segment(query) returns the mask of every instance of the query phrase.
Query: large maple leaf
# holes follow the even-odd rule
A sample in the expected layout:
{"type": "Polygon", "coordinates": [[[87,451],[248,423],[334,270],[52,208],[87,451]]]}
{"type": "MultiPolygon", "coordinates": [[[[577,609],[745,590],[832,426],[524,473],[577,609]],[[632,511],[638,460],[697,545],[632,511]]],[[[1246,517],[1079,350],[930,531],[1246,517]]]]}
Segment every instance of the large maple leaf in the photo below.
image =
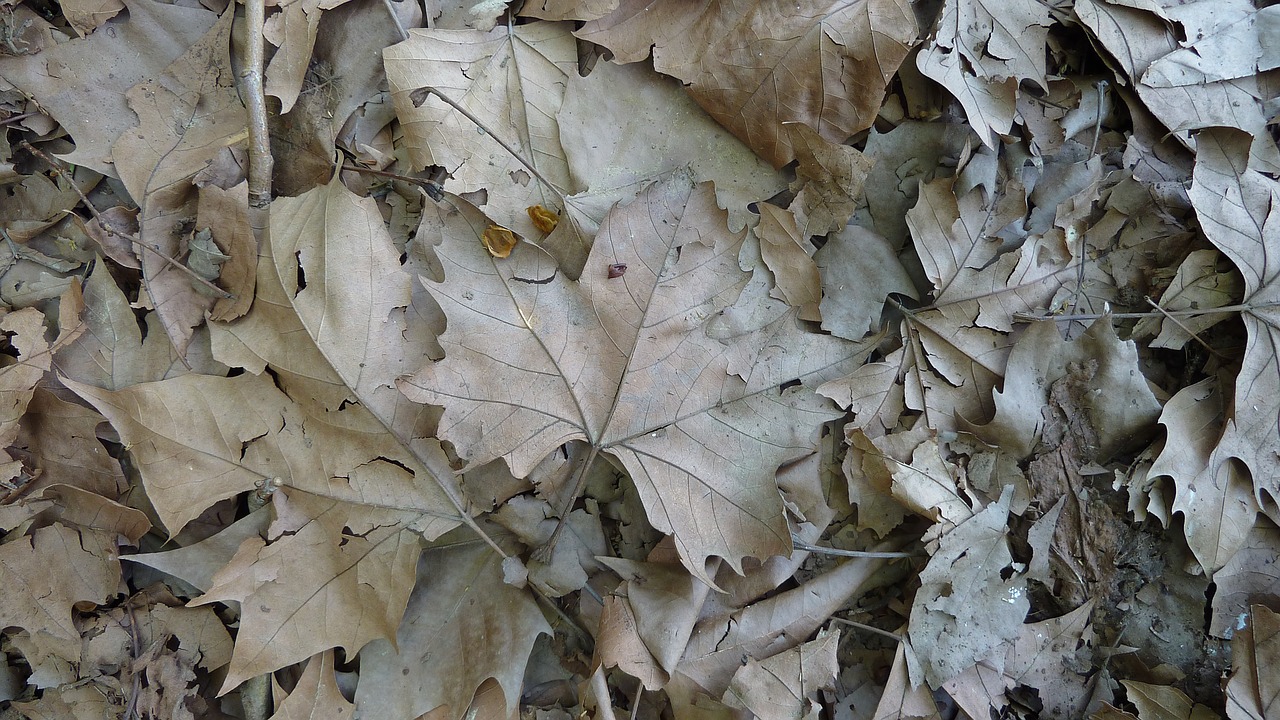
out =
{"type": "Polygon", "coordinates": [[[532,244],[520,244],[507,260],[490,257],[477,238],[485,219],[458,199],[455,226],[438,249],[445,279],[427,284],[448,318],[448,330],[439,338],[447,356],[400,383],[410,399],[445,406],[439,431],[474,467],[503,457],[517,476],[525,476],[553,449],[576,438],[615,458],[632,476],[653,526],[674,536],[683,561],[695,575],[710,583],[703,566],[710,555],[723,557],[739,570],[742,558],[789,553],[790,541],[774,473],[780,464],[812,451],[814,431],[821,422],[838,416],[833,407],[803,387],[781,387],[796,380],[809,384],[844,374],[861,362],[870,347],[804,331],[788,307],[774,300],[737,265],[745,233],[730,233],[710,183],[695,186],[683,175],[650,187],[630,205],[613,209],[604,220],[580,281],[567,280],[547,253],[532,244]]]}

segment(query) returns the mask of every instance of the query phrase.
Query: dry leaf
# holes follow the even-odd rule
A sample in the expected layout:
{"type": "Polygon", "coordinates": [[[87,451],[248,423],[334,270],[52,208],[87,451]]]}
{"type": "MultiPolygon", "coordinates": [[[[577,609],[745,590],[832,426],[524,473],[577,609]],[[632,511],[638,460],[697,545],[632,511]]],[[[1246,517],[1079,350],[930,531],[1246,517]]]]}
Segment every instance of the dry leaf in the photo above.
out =
{"type": "Polygon", "coordinates": [[[841,634],[837,631],[821,631],[816,639],[760,661],[748,660],[735,674],[724,700],[729,706],[751,710],[760,720],[791,720],[798,718],[818,720],[822,706],[818,691],[833,688],[837,672],[836,650],[841,634]]]}
{"type": "Polygon", "coordinates": [[[510,256],[511,252],[520,240],[510,230],[496,225],[490,225],[481,236],[481,241],[487,251],[494,257],[504,259],[510,256]]]}
{"type": "Polygon", "coordinates": [[[114,543],[92,533],[81,533],[59,524],[35,530],[0,547],[0,567],[7,579],[8,589],[0,606],[0,618],[6,626],[19,626],[33,635],[44,634],[79,644],[80,633],[73,620],[73,605],[82,602],[102,604],[116,593],[120,571],[114,543]],[[51,568],[74,568],[74,572],[50,572],[51,568]]]}
{"type": "Polygon", "coordinates": [[[768,3],[719,4],[702,8],[671,0],[625,0],[612,14],[587,24],[574,34],[613,50],[617,63],[641,61],[652,48],[655,69],[683,81],[692,97],[714,118],[775,167],[783,166],[796,157],[783,123],[802,122],[831,142],[839,143],[872,125],[884,95],[884,90],[917,36],[914,16],[907,4],[893,0],[863,0],[851,4],[806,0],[783,13],[768,3]]]}
{"type": "MultiPolygon", "coordinates": [[[[412,400],[445,405],[439,431],[474,467],[502,457],[521,478],[554,448],[577,438],[619,460],[634,480],[654,527],[677,536],[681,557],[690,571],[710,583],[703,566],[708,556],[723,556],[737,569],[743,558],[787,553],[791,546],[773,476],[779,464],[812,451],[812,427],[836,415],[805,388],[777,389],[790,380],[816,381],[855,367],[866,347],[804,332],[782,305],[748,333],[717,330],[713,320],[736,300],[748,278],[736,265],[742,236],[729,233],[710,187],[679,178],[650,187],[638,200],[609,214],[602,226],[587,266],[601,268],[624,261],[630,269],[621,279],[587,271],[576,284],[561,277],[550,257],[528,244],[519,245],[508,259],[496,264],[476,242],[447,236],[437,253],[445,265],[444,282],[428,284],[449,320],[441,342],[447,356],[399,384],[412,400]],[[773,339],[767,348],[757,344],[763,335],[773,339]]],[[[459,216],[460,231],[475,226],[459,216]]]]}

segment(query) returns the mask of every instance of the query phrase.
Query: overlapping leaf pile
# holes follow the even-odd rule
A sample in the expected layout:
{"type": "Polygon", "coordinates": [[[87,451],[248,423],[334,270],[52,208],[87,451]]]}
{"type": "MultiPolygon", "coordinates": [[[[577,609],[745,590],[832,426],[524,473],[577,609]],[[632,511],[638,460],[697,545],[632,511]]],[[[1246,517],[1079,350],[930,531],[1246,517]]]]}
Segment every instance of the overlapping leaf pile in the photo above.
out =
{"type": "Polygon", "coordinates": [[[1280,155],[1274,133],[1279,62],[1274,9],[1239,0],[1172,3],[890,0],[692,3],[669,0],[499,3],[295,2],[269,7],[267,80],[277,196],[255,229],[245,179],[248,118],[238,77],[237,5],[72,1],[0,7],[0,109],[5,119],[0,296],[5,349],[1,523],[4,711],[35,718],[416,717],[934,718],[954,707],[971,717],[1266,717],[1280,679],[1269,662],[1280,548],[1280,261],[1280,155]]]}

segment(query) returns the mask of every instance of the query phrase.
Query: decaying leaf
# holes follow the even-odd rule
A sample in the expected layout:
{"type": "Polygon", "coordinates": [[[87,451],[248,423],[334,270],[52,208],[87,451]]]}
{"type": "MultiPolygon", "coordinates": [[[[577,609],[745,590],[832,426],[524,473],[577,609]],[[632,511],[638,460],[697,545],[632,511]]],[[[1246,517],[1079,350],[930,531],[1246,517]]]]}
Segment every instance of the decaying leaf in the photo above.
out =
{"type": "MultiPolygon", "coordinates": [[[[445,267],[443,283],[427,283],[449,320],[441,341],[447,356],[399,384],[413,400],[445,405],[439,431],[474,467],[504,457],[515,476],[525,476],[554,448],[576,438],[617,459],[634,478],[653,526],[676,536],[681,557],[691,572],[709,582],[703,566],[709,556],[721,556],[738,568],[743,558],[787,553],[790,545],[773,476],[779,464],[811,452],[812,427],[835,414],[805,388],[778,389],[784,382],[823,380],[855,366],[867,349],[838,339],[805,333],[780,303],[755,326],[739,329],[720,323],[720,314],[737,301],[748,278],[736,265],[743,234],[730,234],[711,188],[680,177],[650,187],[635,201],[606,216],[587,265],[602,268],[625,262],[629,271],[616,280],[588,271],[577,284],[564,279],[548,256],[529,244],[518,245],[507,260],[495,264],[476,242],[448,237],[436,251],[445,267]]],[[[459,233],[477,221],[459,212],[459,233]]]]}

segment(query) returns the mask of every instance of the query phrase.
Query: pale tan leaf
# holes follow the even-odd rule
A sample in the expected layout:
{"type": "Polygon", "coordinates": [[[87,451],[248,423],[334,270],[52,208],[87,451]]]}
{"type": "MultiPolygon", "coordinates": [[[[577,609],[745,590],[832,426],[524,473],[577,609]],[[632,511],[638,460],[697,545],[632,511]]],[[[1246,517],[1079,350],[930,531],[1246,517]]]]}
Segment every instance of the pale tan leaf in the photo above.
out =
{"type": "Polygon", "coordinates": [[[780,302],[761,323],[741,332],[713,321],[737,299],[748,278],[736,265],[743,235],[729,234],[711,188],[680,177],[650,187],[639,199],[606,217],[580,283],[561,278],[550,257],[528,244],[520,244],[507,260],[494,260],[473,237],[447,237],[437,253],[445,264],[444,282],[428,285],[450,321],[440,341],[447,355],[400,385],[413,400],[445,405],[439,431],[474,467],[504,457],[516,476],[526,476],[552,449],[577,438],[617,458],[635,481],[652,525],[675,535],[686,567],[709,582],[702,565],[709,556],[725,557],[736,569],[744,558],[786,553],[790,544],[774,477],[778,465],[813,451],[811,428],[835,415],[807,390],[798,387],[779,392],[778,386],[792,379],[821,380],[853,368],[868,348],[805,332],[780,302]],[[611,265],[627,265],[626,274],[611,279],[606,271],[611,265]]]}
{"type": "Polygon", "coordinates": [[[1261,720],[1273,716],[1277,709],[1277,700],[1280,696],[1280,686],[1274,671],[1278,657],[1277,637],[1280,633],[1280,623],[1275,612],[1263,605],[1252,605],[1241,617],[1241,628],[1232,639],[1232,674],[1225,687],[1227,710],[1229,720],[1261,720]]]}
{"type": "Polygon", "coordinates": [[[386,72],[412,166],[442,165],[451,174],[449,189],[460,194],[484,190],[488,196],[482,210],[495,223],[525,237],[541,237],[525,210],[533,205],[562,209],[562,197],[578,190],[570,179],[556,119],[570,74],[576,74],[576,46],[568,24],[540,23],[498,28],[490,32],[434,30],[413,30],[408,40],[384,50],[386,72]],[[482,128],[434,95],[420,97],[413,93],[428,84],[473,114],[487,129],[482,128]],[[547,187],[495,140],[495,136],[533,165],[554,187],[547,187]]]}
{"type": "Polygon", "coordinates": [[[202,592],[211,587],[214,574],[230,562],[241,545],[252,537],[264,535],[271,520],[269,506],[265,505],[210,537],[189,546],[166,551],[126,555],[123,559],[149,566],[180,579],[202,592]]]}
{"type": "Polygon", "coordinates": [[[604,598],[604,606],[601,613],[595,651],[603,668],[615,667],[640,680],[646,690],[657,690],[663,688],[670,678],[650,651],[638,631],[638,621],[627,597],[612,593],[604,598]]]}
{"type": "Polygon", "coordinates": [[[822,281],[817,267],[810,254],[814,249],[800,232],[795,215],[789,211],[767,203],[763,203],[759,205],[761,215],[760,222],[755,231],[760,239],[760,249],[763,260],[774,276],[775,295],[793,307],[800,308],[802,319],[819,320],[820,316],[815,307],[822,298],[822,281]]]}
{"type": "Polygon", "coordinates": [[[991,657],[1015,638],[1030,606],[1025,577],[1015,571],[1009,548],[1006,524],[1011,491],[1006,491],[1000,502],[993,503],[943,536],[937,549],[920,575],[921,587],[912,606],[909,635],[922,664],[923,677],[912,677],[913,686],[926,681],[932,687],[937,687],[973,664],[991,657]]]}
{"type": "Polygon", "coordinates": [[[814,255],[822,280],[822,328],[837,336],[855,340],[878,328],[886,299],[892,293],[914,298],[919,296],[897,253],[883,237],[858,225],[850,224],[833,233],[814,255]]]}
{"type": "Polygon", "coordinates": [[[1127,691],[1128,701],[1138,708],[1138,716],[1144,720],[1213,720],[1219,716],[1209,708],[1193,701],[1182,691],[1175,687],[1128,680],[1120,681],[1127,691]]]}
{"type": "Polygon", "coordinates": [[[844,228],[855,211],[862,196],[864,182],[874,163],[868,157],[851,147],[830,142],[819,135],[805,123],[792,122],[783,125],[798,162],[795,181],[790,185],[796,195],[789,209],[795,214],[802,236],[824,235],[844,228]]]}
{"type": "Polygon", "coordinates": [[[1088,396],[1087,418],[1071,418],[1090,426],[1099,444],[1086,450],[1102,462],[1127,449],[1149,432],[1161,409],[1139,368],[1137,346],[1131,341],[1121,342],[1115,334],[1108,316],[1094,322],[1080,339],[1065,342],[1054,323],[1039,323],[1027,329],[1018,340],[1010,354],[1003,389],[993,394],[997,412],[991,423],[973,428],[983,439],[1018,457],[1027,457],[1036,448],[1045,420],[1041,410],[1049,403],[1051,385],[1069,375],[1078,381],[1071,391],[1088,396]]]}
{"type": "Polygon", "coordinates": [[[1176,6],[1170,9],[1171,19],[1182,24],[1186,30],[1189,41],[1180,48],[1165,55],[1151,64],[1142,77],[1142,83],[1154,87],[1166,87],[1186,85],[1202,85],[1220,81],[1251,76],[1259,72],[1280,67],[1280,50],[1275,43],[1277,29],[1280,29],[1280,10],[1274,7],[1257,8],[1245,3],[1209,3],[1199,2],[1181,8],[1176,6]]]}
{"type": "Polygon", "coordinates": [[[346,700],[338,690],[338,682],[334,675],[333,650],[327,650],[307,661],[307,669],[302,671],[302,675],[287,698],[275,708],[275,714],[271,716],[271,720],[325,720],[349,720],[356,713],[356,706],[346,700]]]}
{"type": "Polygon", "coordinates": [[[570,20],[589,21],[605,16],[614,10],[619,5],[619,0],[538,0],[534,2],[526,2],[520,9],[520,15],[554,21],[570,20]]]}
{"type": "Polygon", "coordinates": [[[910,464],[889,463],[893,480],[891,491],[894,498],[913,511],[934,521],[944,523],[947,527],[961,524],[975,514],[971,506],[972,501],[965,496],[957,480],[960,469],[943,458],[943,450],[936,438],[931,438],[915,447],[910,464]]]}
{"type": "Polygon", "coordinates": [[[931,43],[920,55],[917,62],[922,73],[940,83],[962,103],[972,125],[988,147],[995,148],[996,135],[1009,133],[1013,119],[1017,82],[1028,79],[1047,91],[1045,46],[1050,22],[1049,8],[1032,0],[993,3],[949,0],[945,4],[931,43]]]}
{"type": "Polygon", "coordinates": [[[117,498],[129,487],[119,462],[97,438],[96,428],[105,419],[92,409],[65,401],[42,389],[37,389],[20,424],[18,436],[14,441],[14,449],[42,472],[27,492],[32,493],[42,488],[60,484],[70,486],[108,498],[117,498]]]}
{"type": "Polygon", "coordinates": [[[218,246],[231,257],[222,265],[218,277],[218,285],[236,297],[219,299],[209,315],[212,320],[229,321],[247,313],[253,301],[258,253],[257,241],[249,225],[247,180],[227,190],[211,184],[200,187],[196,222],[202,227],[209,227],[218,246]]]}
{"type": "Polygon", "coordinates": [[[1242,545],[1221,570],[1214,574],[1216,589],[1212,602],[1212,614],[1209,625],[1209,634],[1215,637],[1232,638],[1248,624],[1251,605],[1264,601],[1273,596],[1280,578],[1280,530],[1266,518],[1260,518],[1249,531],[1242,545]]]}
{"type": "MultiPolygon", "coordinates": [[[[1205,310],[1232,304],[1241,296],[1243,289],[1239,275],[1218,268],[1220,255],[1212,249],[1194,250],[1183,260],[1169,286],[1161,296],[1158,304],[1164,311],[1205,310]]],[[[1192,334],[1200,333],[1227,318],[1225,314],[1206,313],[1172,319],[1160,317],[1143,318],[1132,331],[1133,339],[1158,335],[1149,345],[1154,348],[1179,349],[1192,339],[1192,334]]]]}
{"type": "MultiPolygon", "coordinates": [[[[650,562],[644,563],[617,558],[608,558],[601,561],[626,581],[619,589],[619,596],[625,598],[629,612],[617,618],[624,621],[628,616],[634,625],[621,628],[626,632],[621,638],[609,638],[612,652],[625,648],[619,656],[601,655],[602,663],[622,667],[638,650],[627,648],[625,638],[633,633],[667,676],[674,671],[685,650],[709,590],[707,585],[698,581],[677,565],[650,562]]],[[[652,690],[661,686],[646,686],[652,690]]]]}
{"type": "Polygon", "coordinates": [[[816,639],[763,660],[749,660],[736,672],[724,699],[729,706],[751,710],[760,720],[791,720],[799,718],[816,718],[821,705],[818,690],[833,688],[837,670],[836,649],[841,635],[838,631],[821,631],[816,639]]]}
{"type": "Polygon", "coordinates": [[[1082,717],[1089,700],[1091,677],[1083,671],[1093,661],[1094,629],[1091,618],[1096,602],[1091,601],[1062,616],[1020,626],[1018,637],[1008,651],[1005,663],[1005,674],[1015,682],[1039,690],[1045,713],[1052,717],[1082,717]]]}
{"type": "MultiPolygon", "coordinates": [[[[1280,202],[1280,183],[1248,166],[1249,138],[1230,129],[1201,132],[1191,197],[1205,234],[1238,268],[1246,281],[1244,303],[1249,309],[1242,314],[1248,337],[1241,368],[1235,383],[1235,400],[1219,441],[1202,472],[1191,482],[1195,486],[1214,487],[1223,493],[1224,510],[1250,504],[1241,496],[1240,483],[1248,483],[1237,463],[1242,463],[1252,477],[1254,496],[1280,497],[1275,469],[1280,447],[1280,434],[1276,430],[1275,419],[1280,412],[1280,382],[1275,347],[1280,338],[1280,317],[1273,306],[1280,297],[1280,274],[1275,249],[1280,243],[1280,217],[1275,208],[1280,202]]],[[[1215,571],[1230,558],[1225,554],[1200,560],[1215,571]]]]}
{"type": "Polygon", "coordinates": [[[613,50],[617,62],[634,62],[646,58],[651,46],[656,70],[682,80],[691,95],[709,114],[777,168],[796,158],[783,124],[790,122],[805,123],[831,142],[840,143],[873,123],[887,86],[917,35],[914,15],[907,4],[893,0],[860,0],[851,4],[808,0],[782,13],[769,4],[731,3],[698,8],[676,0],[626,0],[610,16],[588,23],[575,34],[613,50]]]}
{"type": "Polygon", "coordinates": [[[31,62],[27,56],[0,56],[0,76],[31,94],[74,139],[77,148],[63,157],[69,162],[112,176],[116,176],[110,149],[120,135],[135,124],[135,118],[126,102],[125,91],[147,78],[158,76],[218,21],[217,15],[201,8],[186,7],[148,0],[127,0],[128,15],[112,18],[102,30],[82,39],[58,44],[40,53],[41,62],[31,62]]]}
{"type": "Polygon", "coordinates": [[[12,445],[20,430],[19,421],[25,413],[35,391],[35,386],[49,369],[52,358],[48,344],[44,339],[44,315],[33,307],[6,314],[0,321],[0,330],[12,336],[10,341],[20,354],[21,360],[11,359],[0,371],[0,449],[12,445]]]}
{"type": "Polygon", "coordinates": [[[899,643],[891,668],[890,675],[873,716],[875,720],[940,720],[941,716],[931,691],[925,685],[913,685],[909,677],[907,655],[913,652],[908,642],[899,643]]]}
{"type": "Polygon", "coordinates": [[[223,19],[161,74],[136,85],[127,92],[131,108],[139,117],[139,125],[123,133],[112,149],[112,157],[126,187],[142,209],[139,219],[139,241],[157,251],[140,255],[148,294],[178,352],[185,353],[193,328],[201,323],[213,299],[200,294],[190,277],[171,266],[160,254],[177,261],[184,256],[182,219],[195,209],[195,190],[190,180],[224,148],[245,137],[247,116],[236,89],[230,58],[231,13],[224,13],[223,19]]]}
{"type": "Polygon", "coordinates": [[[288,502],[301,521],[272,532],[270,545],[255,536],[245,541],[230,562],[213,577],[213,584],[205,594],[191,602],[195,605],[234,600],[241,603],[241,621],[232,661],[220,693],[225,693],[250,678],[302,660],[333,647],[342,647],[350,657],[375,638],[393,638],[408,600],[421,547],[421,537],[404,527],[406,513],[370,505],[356,506],[298,492],[295,498],[280,490],[276,502],[288,502]]]}
{"type": "MultiPolygon", "coordinates": [[[[145,336],[131,305],[104,263],[98,262],[85,282],[84,294],[87,311],[84,318],[85,333],[74,342],[59,350],[56,356],[57,367],[62,374],[73,380],[109,390],[117,390],[144,382],[156,381],[188,372],[165,334],[159,318],[154,312],[148,313],[143,321],[147,331],[145,336]]],[[[224,374],[226,368],[212,359],[208,334],[198,328],[185,356],[193,371],[211,374],[224,374]]]]}
{"type": "Polygon", "coordinates": [[[113,542],[107,543],[95,534],[82,534],[61,524],[54,524],[0,546],[0,568],[5,578],[6,590],[0,603],[0,620],[7,626],[18,626],[33,634],[48,634],[60,639],[79,642],[80,632],[73,621],[73,605],[80,602],[102,604],[117,592],[120,569],[113,542]]]}
{"type": "Polygon", "coordinates": [[[63,14],[80,37],[86,36],[118,14],[125,6],[124,0],[72,0],[61,6],[63,14]]]}
{"type": "Polygon", "coordinates": [[[586,243],[576,262],[567,262],[556,245],[557,237],[548,238],[549,250],[575,278],[580,272],[590,240],[604,215],[616,202],[630,201],[646,183],[687,167],[695,181],[713,181],[719,205],[728,211],[730,230],[738,231],[748,222],[748,204],[772,196],[785,187],[783,178],[735,137],[719,125],[693,102],[677,80],[658,74],[645,64],[599,63],[588,77],[570,76],[558,119],[561,142],[575,187],[586,189],[566,199],[569,209],[586,235],[586,243]]]}
{"type": "Polygon", "coordinates": [[[355,701],[367,717],[412,718],[443,705],[448,707],[452,718],[462,717],[476,689],[488,678],[495,678],[503,689],[508,717],[517,706],[525,663],[538,635],[552,632],[532,596],[502,582],[501,558],[484,544],[464,535],[457,542],[445,543],[424,553],[418,569],[423,580],[413,592],[394,642],[377,641],[361,652],[361,678],[355,701]],[[413,673],[414,682],[404,680],[413,673]]]}
{"type": "Polygon", "coordinates": [[[906,515],[906,509],[892,494],[893,471],[898,469],[898,464],[884,455],[862,431],[852,424],[845,427],[846,440],[849,444],[842,467],[847,483],[850,502],[858,508],[858,527],[871,529],[881,538],[902,522],[906,515]]]}

